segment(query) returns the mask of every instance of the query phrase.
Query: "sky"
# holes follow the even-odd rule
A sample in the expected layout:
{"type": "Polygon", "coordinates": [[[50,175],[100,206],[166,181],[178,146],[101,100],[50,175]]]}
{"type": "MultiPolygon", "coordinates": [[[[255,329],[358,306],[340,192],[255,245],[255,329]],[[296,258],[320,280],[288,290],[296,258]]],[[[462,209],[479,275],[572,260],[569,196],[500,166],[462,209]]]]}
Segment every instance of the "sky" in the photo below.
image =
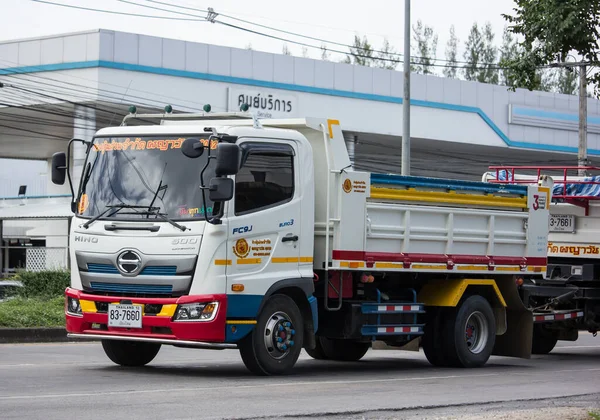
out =
{"type": "MultiPolygon", "coordinates": [[[[377,50],[386,37],[398,53],[403,51],[404,1],[376,0],[361,2],[354,0],[341,1],[305,0],[298,2],[285,2],[270,0],[157,0],[165,4],[144,0],[43,0],[51,2],[83,7],[137,14],[164,16],[194,20],[193,16],[179,15],[149,8],[141,5],[204,16],[204,14],[190,10],[170,7],[164,4],[207,10],[210,6],[217,12],[255,23],[343,44],[351,44],[355,35],[366,36],[377,50]]],[[[250,47],[255,50],[281,53],[284,41],[271,39],[206,21],[181,21],[117,15],[62,7],[28,0],[0,0],[0,41],[49,35],[94,29],[109,29],[240,48],[250,47]]],[[[489,20],[496,34],[496,43],[500,47],[502,31],[506,23],[501,14],[511,14],[514,6],[514,0],[456,0],[452,1],[432,0],[411,0],[411,25],[419,19],[433,28],[438,37],[437,58],[446,58],[444,53],[449,34],[450,26],[454,25],[461,47],[467,38],[471,26],[475,22],[482,26],[489,20]]],[[[320,42],[274,32],[219,15],[217,19],[318,46],[320,42]]],[[[292,55],[302,56],[302,46],[287,43],[292,55]]],[[[308,57],[320,58],[321,50],[308,48],[308,57]]],[[[330,49],[348,50],[342,46],[330,45],[330,49]]],[[[344,56],[336,55],[331,60],[340,61],[344,56]]],[[[460,47],[458,56],[463,57],[460,47]]]]}

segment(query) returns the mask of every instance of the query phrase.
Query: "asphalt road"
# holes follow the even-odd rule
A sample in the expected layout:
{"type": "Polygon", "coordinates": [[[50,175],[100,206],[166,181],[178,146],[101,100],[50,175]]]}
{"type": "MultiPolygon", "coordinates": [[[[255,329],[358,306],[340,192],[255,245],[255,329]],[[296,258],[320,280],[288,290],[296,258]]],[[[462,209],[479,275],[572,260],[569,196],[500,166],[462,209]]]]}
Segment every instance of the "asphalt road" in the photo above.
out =
{"type": "Polygon", "coordinates": [[[303,353],[292,375],[284,377],[257,378],[247,372],[236,350],[214,351],[163,347],[155,360],[145,368],[127,369],[113,365],[105,356],[99,343],[87,343],[0,345],[0,415],[1,419],[132,419],[231,418],[282,417],[313,418],[425,418],[508,409],[572,406],[600,408],[600,339],[584,333],[577,342],[561,342],[549,356],[535,356],[529,360],[493,357],[485,367],[478,369],[443,369],[430,366],[421,352],[371,350],[360,363],[316,362],[303,353]]]}

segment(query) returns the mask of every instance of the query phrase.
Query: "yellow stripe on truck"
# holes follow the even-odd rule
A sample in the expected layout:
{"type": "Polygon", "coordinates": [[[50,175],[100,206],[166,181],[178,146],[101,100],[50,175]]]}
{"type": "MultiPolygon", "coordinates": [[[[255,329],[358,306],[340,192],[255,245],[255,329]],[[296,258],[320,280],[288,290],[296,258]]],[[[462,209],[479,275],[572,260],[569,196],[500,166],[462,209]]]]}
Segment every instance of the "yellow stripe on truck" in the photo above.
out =
{"type": "Polygon", "coordinates": [[[474,205],[481,205],[495,207],[527,208],[527,197],[507,197],[461,194],[454,192],[440,192],[418,191],[414,189],[407,189],[403,190],[390,188],[372,187],[370,198],[377,199],[383,199],[403,201],[410,201],[453,204],[474,205]]]}

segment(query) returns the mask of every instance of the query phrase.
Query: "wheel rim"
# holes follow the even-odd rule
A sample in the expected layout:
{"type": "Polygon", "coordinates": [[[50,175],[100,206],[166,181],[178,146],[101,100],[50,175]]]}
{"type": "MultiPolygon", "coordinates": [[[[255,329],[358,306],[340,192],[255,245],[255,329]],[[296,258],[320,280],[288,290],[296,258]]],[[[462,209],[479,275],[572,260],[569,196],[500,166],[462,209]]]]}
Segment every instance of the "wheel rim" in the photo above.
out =
{"type": "Polygon", "coordinates": [[[466,321],[465,330],[465,340],[467,347],[471,353],[478,354],[484,349],[488,340],[489,332],[489,328],[484,316],[481,312],[477,311],[471,314],[466,321]]]}
{"type": "Polygon", "coordinates": [[[265,326],[264,333],[264,341],[265,347],[269,355],[275,359],[281,359],[287,356],[290,352],[295,343],[294,342],[295,330],[290,318],[285,312],[276,312],[270,317],[265,326]]]}

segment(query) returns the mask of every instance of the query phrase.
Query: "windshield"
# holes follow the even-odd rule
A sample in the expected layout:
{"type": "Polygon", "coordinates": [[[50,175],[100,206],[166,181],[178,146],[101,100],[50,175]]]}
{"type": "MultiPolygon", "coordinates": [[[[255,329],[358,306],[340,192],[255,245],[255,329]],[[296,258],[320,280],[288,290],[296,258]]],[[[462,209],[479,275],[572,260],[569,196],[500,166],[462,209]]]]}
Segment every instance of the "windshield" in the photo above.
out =
{"type": "MultiPolygon", "coordinates": [[[[78,214],[83,217],[95,217],[105,211],[107,207],[122,204],[134,207],[122,209],[117,212],[110,212],[101,218],[124,219],[156,218],[158,212],[174,220],[186,220],[204,217],[203,198],[200,187],[200,175],[208,158],[208,149],[200,158],[192,159],[185,157],[181,150],[185,137],[153,137],[120,137],[96,138],[90,150],[82,176],[81,195],[79,202],[78,214]]],[[[214,174],[212,163],[204,173],[204,184],[208,185],[214,174]]],[[[208,200],[208,192],[206,192],[206,205],[208,216],[212,214],[213,203],[208,200]]],[[[216,142],[211,142],[211,154],[215,154],[216,142]]],[[[204,139],[204,144],[208,146],[208,141],[204,139]]]]}

